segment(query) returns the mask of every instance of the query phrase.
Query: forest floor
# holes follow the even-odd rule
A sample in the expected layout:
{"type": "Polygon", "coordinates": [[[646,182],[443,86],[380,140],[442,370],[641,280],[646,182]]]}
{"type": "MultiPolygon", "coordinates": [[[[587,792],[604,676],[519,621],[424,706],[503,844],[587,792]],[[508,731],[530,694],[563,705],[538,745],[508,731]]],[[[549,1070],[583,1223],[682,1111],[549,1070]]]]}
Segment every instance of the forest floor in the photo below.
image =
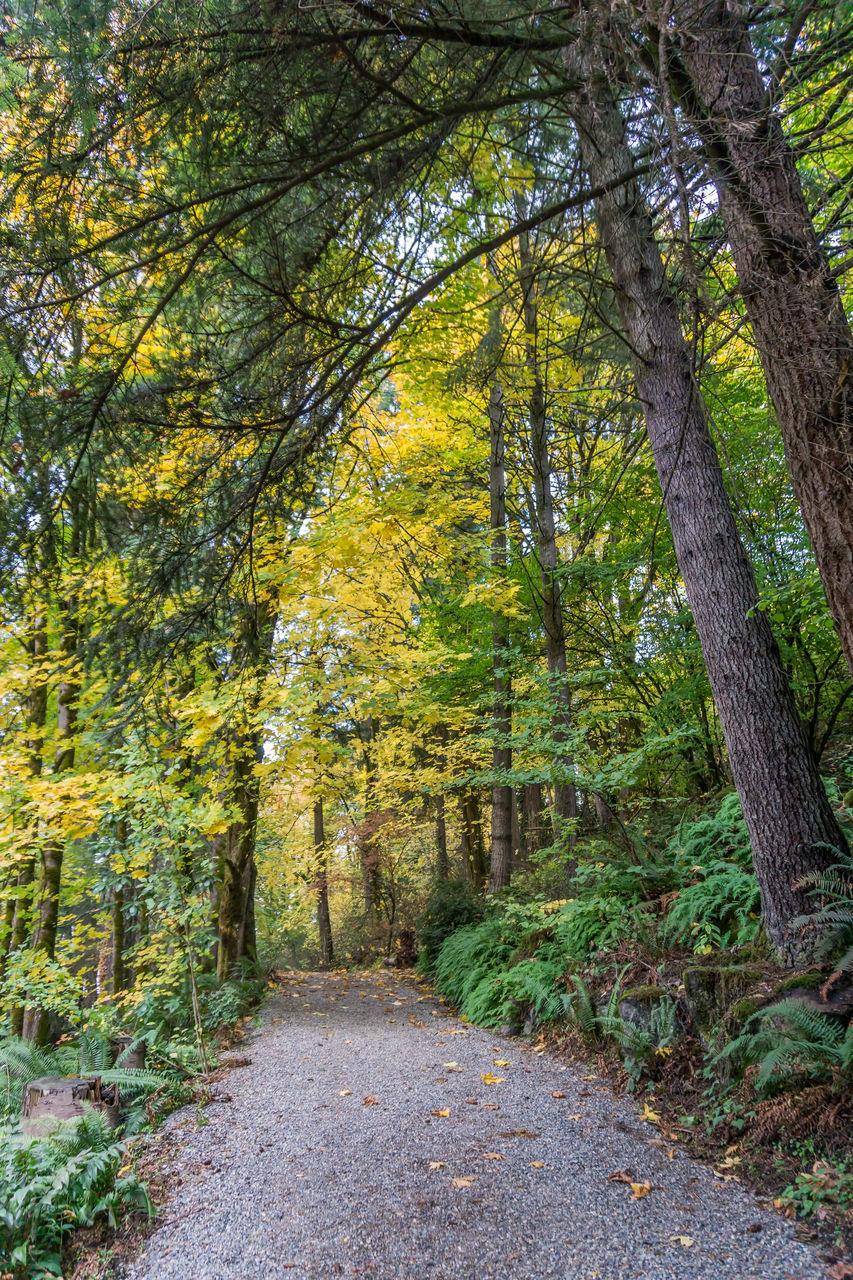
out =
{"type": "Polygon", "coordinates": [[[384,1280],[595,1280],[815,1280],[828,1274],[816,1251],[794,1237],[793,1225],[737,1183],[716,1178],[712,1169],[689,1158],[643,1117],[631,1098],[616,1098],[609,1085],[533,1045],[463,1024],[410,977],[393,973],[289,974],[263,1007],[261,1028],[243,1046],[250,1063],[232,1071],[208,1108],[179,1111],[152,1140],[159,1174],[173,1185],[159,1224],[128,1273],[131,1280],[316,1280],[340,1276],[384,1280]]]}

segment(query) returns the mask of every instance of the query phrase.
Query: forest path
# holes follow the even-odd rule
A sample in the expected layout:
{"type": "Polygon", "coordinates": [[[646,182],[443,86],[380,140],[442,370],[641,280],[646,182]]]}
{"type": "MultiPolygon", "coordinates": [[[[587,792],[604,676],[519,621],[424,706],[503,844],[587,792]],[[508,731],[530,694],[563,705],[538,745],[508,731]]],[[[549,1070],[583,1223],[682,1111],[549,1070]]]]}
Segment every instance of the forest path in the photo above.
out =
{"type": "Polygon", "coordinates": [[[199,1126],[194,1109],[179,1113],[159,1141],[181,1182],[131,1273],[132,1280],[326,1280],[336,1276],[418,1280],[628,1280],[816,1280],[826,1273],[815,1252],[794,1240],[789,1223],[761,1206],[747,1191],[668,1147],[628,1099],[617,1099],[604,1084],[526,1044],[460,1023],[408,977],[382,973],[290,975],[264,1006],[262,1030],[247,1044],[252,1065],[229,1074],[226,1099],[209,1105],[199,1126]],[[640,1200],[631,1199],[631,1187],[608,1176],[625,1168],[652,1190],[640,1200]],[[483,1082],[490,1071],[501,1083],[483,1082]]]}

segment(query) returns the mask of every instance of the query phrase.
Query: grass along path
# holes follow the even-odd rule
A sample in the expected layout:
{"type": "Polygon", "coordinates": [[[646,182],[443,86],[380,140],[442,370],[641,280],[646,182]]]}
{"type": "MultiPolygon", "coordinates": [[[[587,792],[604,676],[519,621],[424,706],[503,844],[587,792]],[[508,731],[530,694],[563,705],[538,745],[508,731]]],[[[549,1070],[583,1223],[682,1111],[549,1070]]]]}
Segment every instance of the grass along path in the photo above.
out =
{"type": "Polygon", "coordinates": [[[814,1280],[827,1274],[815,1251],[795,1239],[791,1225],[734,1181],[722,1181],[662,1139],[656,1127],[642,1120],[632,1099],[616,1099],[607,1085],[521,1042],[460,1023],[410,978],[383,973],[290,975],[264,1006],[263,1027],[246,1046],[252,1064],[229,1074],[226,1100],[210,1104],[200,1121],[194,1109],[178,1114],[184,1140],[170,1158],[181,1181],[130,1274],[133,1280],[320,1280],[338,1276],[379,1280],[629,1280],[814,1280]]]}

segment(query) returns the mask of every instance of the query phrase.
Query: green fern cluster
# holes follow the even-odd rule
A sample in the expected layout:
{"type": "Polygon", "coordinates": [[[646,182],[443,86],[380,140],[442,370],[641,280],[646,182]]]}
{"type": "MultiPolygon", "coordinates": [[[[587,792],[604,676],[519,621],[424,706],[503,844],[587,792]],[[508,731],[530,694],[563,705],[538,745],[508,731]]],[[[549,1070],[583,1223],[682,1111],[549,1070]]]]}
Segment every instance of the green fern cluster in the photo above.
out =
{"type": "Polygon", "coordinates": [[[73,1127],[36,1142],[22,1135],[13,1127],[0,1128],[0,1257],[12,1270],[13,1277],[29,1280],[62,1275],[62,1249],[65,1240],[72,1230],[105,1221],[114,1228],[122,1211],[137,1208],[152,1213],[147,1191],[131,1171],[123,1172],[126,1149],[108,1129],[102,1118],[94,1114],[73,1127]]]}
{"type": "Polygon", "coordinates": [[[832,961],[840,972],[853,972],[853,858],[848,854],[840,854],[837,862],[825,870],[809,874],[799,882],[799,887],[808,888],[810,897],[817,901],[814,913],[794,919],[794,927],[808,930],[819,939],[814,956],[819,961],[832,961]]]}
{"type": "Polygon", "coordinates": [[[664,937],[667,941],[689,943],[700,953],[746,944],[755,940],[760,928],[760,902],[758,884],[753,873],[737,863],[720,859],[696,868],[693,873],[694,881],[680,890],[667,915],[664,927],[664,937]]]}
{"type": "Polygon", "coordinates": [[[744,1064],[760,1064],[755,1084],[759,1090],[771,1089],[791,1078],[806,1080],[827,1080],[847,1089],[853,1081],[853,1023],[846,1027],[801,997],[788,997],[753,1015],[740,1035],[726,1045],[713,1061],[717,1062],[735,1056],[744,1064]]]}

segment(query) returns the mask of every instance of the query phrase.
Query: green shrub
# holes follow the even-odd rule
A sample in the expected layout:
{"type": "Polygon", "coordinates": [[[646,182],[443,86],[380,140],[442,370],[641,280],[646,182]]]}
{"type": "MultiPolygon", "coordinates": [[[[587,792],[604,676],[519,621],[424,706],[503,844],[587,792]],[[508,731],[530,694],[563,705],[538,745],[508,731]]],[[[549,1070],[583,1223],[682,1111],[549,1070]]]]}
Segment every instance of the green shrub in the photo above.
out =
{"type": "Polygon", "coordinates": [[[485,906],[483,900],[468,882],[457,880],[439,881],[431,892],[426,902],[423,914],[418,923],[417,931],[419,946],[419,970],[423,973],[432,973],[443,943],[454,931],[477,922],[483,917],[485,906]]]}

